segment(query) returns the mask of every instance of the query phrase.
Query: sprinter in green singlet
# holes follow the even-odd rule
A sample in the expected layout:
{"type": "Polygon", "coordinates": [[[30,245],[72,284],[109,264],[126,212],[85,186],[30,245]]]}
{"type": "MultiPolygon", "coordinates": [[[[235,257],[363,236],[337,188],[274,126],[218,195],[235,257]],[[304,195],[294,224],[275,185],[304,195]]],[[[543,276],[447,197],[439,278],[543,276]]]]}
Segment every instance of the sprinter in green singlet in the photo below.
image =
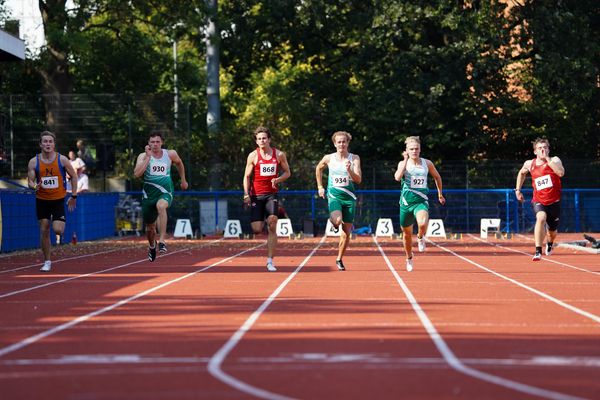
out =
{"type": "Polygon", "coordinates": [[[397,169],[394,175],[396,181],[402,181],[402,188],[400,200],[400,225],[403,232],[403,242],[406,255],[406,270],[410,272],[413,268],[412,237],[413,225],[416,219],[418,227],[417,239],[419,252],[424,252],[426,248],[424,235],[427,231],[429,219],[429,211],[427,178],[429,173],[434,178],[437,189],[439,202],[444,206],[445,202],[442,192],[442,178],[431,161],[420,157],[421,148],[419,136],[410,136],[405,141],[406,149],[403,153],[403,160],[399,162],[397,169]]]}
{"type": "Polygon", "coordinates": [[[144,146],[146,151],[138,156],[134,171],[134,175],[139,178],[143,176],[144,182],[143,187],[142,214],[146,229],[146,234],[149,244],[148,257],[152,263],[156,258],[156,229],[158,225],[159,237],[158,246],[160,254],[165,254],[167,250],[165,241],[167,222],[167,208],[172,204],[174,187],[171,176],[171,166],[175,165],[181,179],[180,188],[185,191],[189,186],[186,180],[184,164],[175,150],[162,149],[163,137],[160,132],[152,132],[149,136],[148,145],[144,146]]]}
{"type": "Polygon", "coordinates": [[[319,196],[325,199],[325,189],[322,183],[322,173],[325,167],[328,166],[328,175],[327,196],[331,222],[336,229],[341,228],[338,252],[336,263],[337,269],[344,272],[345,268],[342,259],[349,243],[356,210],[357,198],[355,194],[355,184],[360,184],[362,179],[360,156],[347,152],[352,137],[350,133],[343,131],[337,131],[332,136],[332,140],[336,149],[335,153],[325,155],[316,168],[316,178],[319,196]]]}

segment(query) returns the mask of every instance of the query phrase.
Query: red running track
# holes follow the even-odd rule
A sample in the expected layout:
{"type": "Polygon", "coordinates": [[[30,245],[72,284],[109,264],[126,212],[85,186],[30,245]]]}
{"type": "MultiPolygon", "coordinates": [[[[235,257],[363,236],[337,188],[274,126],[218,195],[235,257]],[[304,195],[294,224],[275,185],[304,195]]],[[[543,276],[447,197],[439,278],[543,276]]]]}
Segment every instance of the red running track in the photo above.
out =
{"type": "Polygon", "coordinates": [[[171,241],[168,254],[151,263],[146,260],[143,241],[124,241],[60,247],[52,273],[39,273],[39,253],[30,252],[0,257],[0,386],[3,399],[244,399],[248,398],[351,399],[457,399],[600,398],[600,266],[597,255],[559,246],[553,255],[537,263],[530,262],[531,238],[523,236],[508,240],[483,241],[475,237],[429,242],[426,254],[415,253],[415,271],[405,272],[402,241],[385,238],[360,237],[352,242],[344,260],[348,271],[340,272],[334,267],[337,239],[280,240],[275,273],[266,272],[264,242],[255,240],[171,241]]]}

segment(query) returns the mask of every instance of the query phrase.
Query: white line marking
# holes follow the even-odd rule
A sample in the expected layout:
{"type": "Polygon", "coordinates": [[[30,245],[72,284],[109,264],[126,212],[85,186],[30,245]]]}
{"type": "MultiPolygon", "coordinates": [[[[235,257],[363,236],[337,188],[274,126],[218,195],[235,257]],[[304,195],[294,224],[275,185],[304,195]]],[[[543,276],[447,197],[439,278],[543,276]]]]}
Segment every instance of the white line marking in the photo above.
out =
{"type": "Polygon", "coordinates": [[[40,340],[73,327],[92,318],[105,313],[143,297],[156,291],[188,278],[228,261],[257,248],[264,246],[264,242],[249,249],[247,249],[234,255],[192,272],[158,285],[132,296],[105,307],[76,318],[70,321],[57,326],[30,337],[24,339],[18,342],[0,349],[0,357],[26,347],[40,340]]]}
{"type": "MultiPolygon", "coordinates": [[[[140,260],[134,261],[124,264],[102,270],[80,275],[73,276],[71,277],[49,282],[31,287],[10,292],[2,294],[0,294],[0,299],[27,292],[42,288],[49,286],[66,282],[77,279],[83,278],[100,274],[123,268],[132,265],[140,263],[148,260],[147,257],[140,260]]],[[[162,255],[161,258],[167,256],[190,250],[190,248],[186,248],[170,252],[165,255],[162,255]]],[[[212,242],[211,243],[222,240],[223,239],[219,239],[212,242]]]]}
{"type": "Polygon", "coordinates": [[[253,386],[238,379],[233,376],[226,373],[220,367],[230,352],[234,349],[244,336],[252,327],[261,315],[270,305],[287,285],[298,273],[315,253],[323,243],[327,237],[325,234],[313,249],[300,264],[274,291],[247,319],[244,323],[229,339],[211,358],[208,364],[208,370],[211,375],[228,385],[232,386],[240,391],[262,399],[275,400],[291,400],[293,398],[275,393],[253,386]]]}
{"type": "MultiPolygon", "coordinates": [[[[542,256],[542,261],[551,262],[565,267],[574,269],[579,271],[593,274],[600,275],[600,272],[591,271],[587,269],[578,267],[568,264],[557,261],[552,259],[547,256],[542,256]]],[[[531,254],[520,250],[500,245],[495,243],[491,243],[481,239],[473,235],[469,234],[469,236],[483,243],[489,244],[489,245],[498,247],[509,251],[526,255],[531,257],[531,254]]]]}
{"type": "MultiPolygon", "coordinates": [[[[100,252],[90,254],[82,255],[71,257],[55,260],[52,261],[52,265],[53,264],[62,262],[81,258],[94,256],[122,250],[123,249],[114,249],[100,252]]],[[[17,271],[34,267],[39,267],[43,265],[43,263],[36,263],[34,264],[28,265],[0,271],[0,274],[17,271]]]]}
{"type": "Polygon", "coordinates": [[[498,277],[508,281],[552,302],[573,312],[590,319],[597,323],[600,323],[600,316],[591,313],[571,305],[558,299],[543,292],[497,272],[473,261],[443,246],[436,243],[432,243],[437,247],[477,267],[498,277]]]}
{"type": "MultiPolygon", "coordinates": [[[[353,364],[353,368],[360,368],[363,364],[382,365],[398,365],[404,368],[419,367],[423,365],[431,365],[437,367],[448,367],[444,359],[439,357],[393,357],[388,353],[291,353],[278,356],[268,357],[240,357],[235,360],[238,368],[243,364],[248,364],[250,369],[255,368],[257,364],[263,367],[273,364],[284,364],[288,369],[295,365],[301,367],[308,364],[327,366],[334,364],[353,364]]],[[[206,364],[210,361],[210,357],[180,357],[156,355],[124,354],[73,354],[55,358],[1,360],[0,365],[9,366],[82,365],[145,364],[206,364]]],[[[539,355],[520,358],[462,358],[464,364],[498,367],[504,366],[561,368],[565,367],[586,368],[600,368],[600,357],[568,357],[556,355],[539,355]]],[[[279,370],[280,366],[269,367],[273,370],[279,370]]]]}
{"type": "Polygon", "coordinates": [[[474,378],[495,384],[516,391],[532,395],[555,400],[573,400],[582,398],[553,391],[532,386],[480,371],[467,366],[454,354],[437,330],[410,290],[394,268],[389,259],[375,237],[372,238],[386,263],[389,269],[405,294],[409,302],[438,350],[450,367],[457,371],[474,378]]]}
{"type": "MultiPolygon", "coordinates": [[[[49,286],[66,282],[77,279],[83,278],[100,274],[143,262],[148,260],[147,256],[146,258],[139,260],[120,265],[106,269],[85,274],[73,276],[71,277],[49,282],[42,284],[19,290],[2,294],[0,294],[0,299],[23,293],[31,291],[49,286]]],[[[177,251],[171,252],[165,256],[189,250],[190,249],[182,249],[177,251]]]]}

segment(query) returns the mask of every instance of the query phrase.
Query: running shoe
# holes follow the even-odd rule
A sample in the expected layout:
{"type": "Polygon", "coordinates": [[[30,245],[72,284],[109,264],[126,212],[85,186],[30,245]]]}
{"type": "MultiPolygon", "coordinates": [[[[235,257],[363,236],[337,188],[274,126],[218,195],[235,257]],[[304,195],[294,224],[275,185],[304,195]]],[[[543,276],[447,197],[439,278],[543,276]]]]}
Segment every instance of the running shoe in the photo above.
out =
{"type": "Polygon", "coordinates": [[[161,254],[166,254],[167,252],[167,248],[166,244],[162,242],[158,242],[158,247],[160,255],[161,254]]]}
{"type": "Polygon", "coordinates": [[[336,265],[339,271],[345,271],[345,267],[342,261],[343,260],[336,260],[336,265]]]}
{"type": "Polygon", "coordinates": [[[156,242],[154,248],[148,248],[148,257],[150,262],[154,262],[156,258],[156,242]]]}
{"type": "Polygon", "coordinates": [[[411,258],[406,260],[406,268],[407,272],[411,272],[413,269],[413,259],[411,258]]]}
{"type": "Polygon", "coordinates": [[[277,270],[272,261],[267,261],[267,262],[266,266],[268,271],[273,272],[277,271],[277,270]]]}
{"type": "Polygon", "coordinates": [[[550,243],[546,243],[545,255],[550,256],[552,254],[553,250],[553,244],[550,243]]]}
{"type": "Polygon", "coordinates": [[[532,259],[532,261],[540,261],[542,257],[542,256],[541,252],[537,252],[537,250],[532,259]]]}
{"type": "Polygon", "coordinates": [[[40,270],[40,271],[45,272],[49,272],[51,269],[51,261],[49,260],[47,261],[45,261],[43,265],[40,270]]]}
{"type": "Polygon", "coordinates": [[[417,238],[418,248],[419,252],[425,252],[426,248],[425,238],[423,237],[419,238],[417,238]]]}

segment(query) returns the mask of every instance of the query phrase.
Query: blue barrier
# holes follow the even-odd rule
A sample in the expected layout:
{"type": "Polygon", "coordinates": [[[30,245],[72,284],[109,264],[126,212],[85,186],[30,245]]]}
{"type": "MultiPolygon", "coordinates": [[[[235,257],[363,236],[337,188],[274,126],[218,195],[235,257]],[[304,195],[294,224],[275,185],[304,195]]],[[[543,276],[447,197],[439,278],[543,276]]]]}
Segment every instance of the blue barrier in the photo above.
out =
{"type": "MultiPolygon", "coordinates": [[[[446,205],[441,207],[434,190],[430,199],[430,217],[442,219],[447,232],[473,233],[479,231],[481,218],[498,218],[502,220],[501,231],[515,233],[532,231],[536,220],[530,203],[532,190],[523,190],[526,200],[523,204],[517,202],[511,189],[445,189],[446,205]]],[[[244,232],[250,232],[250,212],[243,207],[242,191],[186,191],[175,193],[175,199],[169,211],[169,231],[173,231],[176,219],[182,218],[190,220],[197,234],[211,234],[223,230],[226,219],[240,219],[244,232]],[[200,202],[208,202],[214,205],[209,217],[213,220],[210,231],[203,229],[201,221],[206,220],[207,215],[201,215],[200,202]]],[[[141,200],[141,192],[126,192],[122,193],[87,193],[79,196],[76,212],[68,213],[65,237],[69,241],[75,231],[79,241],[93,240],[116,235],[115,210],[120,195],[130,195],[141,200]]],[[[35,196],[30,192],[20,192],[0,190],[0,204],[2,219],[1,252],[39,247],[39,229],[35,214],[35,196]]],[[[563,189],[560,232],[600,232],[600,189],[563,189]]],[[[315,190],[289,190],[280,192],[279,197],[289,216],[295,232],[303,230],[305,221],[315,222],[316,233],[324,231],[328,216],[327,201],[318,197],[315,190]]],[[[378,218],[392,218],[395,231],[399,233],[398,210],[399,190],[358,190],[358,203],[355,224],[356,229],[367,227],[375,229],[378,218]]]]}
{"type": "MultiPolygon", "coordinates": [[[[40,240],[39,227],[35,211],[35,195],[31,192],[20,192],[0,190],[1,232],[0,252],[5,252],[38,247],[40,240]]],[[[119,197],[119,193],[87,193],[78,196],[76,209],[72,212],[66,211],[67,222],[64,235],[65,241],[70,241],[75,232],[78,241],[94,240],[115,235],[115,224],[114,211],[119,197]]],[[[54,235],[51,231],[51,241],[55,242],[54,235]]]]}
{"type": "MultiPolygon", "coordinates": [[[[501,231],[512,233],[532,231],[535,224],[535,217],[531,204],[532,189],[522,189],[526,201],[521,204],[516,199],[512,189],[445,189],[446,206],[441,206],[437,199],[437,193],[434,189],[430,198],[430,217],[444,220],[445,227],[448,232],[470,233],[479,232],[481,218],[501,218],[501,231]]],[[[191,191],[175,193],[175,200],[170,210],[169,230],[173,229],[176,218],[190,219],[194,228],[201,227],[201,218],[198,204],[201,200],[214,202],[214,210],[211,215],[218,230],[224,230],[225,219],[237,219],[241,221],[244,232],[248,233],[250,229],[250,213],[242,207],[242,191],[191,191]],[[223,211],[219,204],[224,201],[227,205],[225,209],[227,214],[224,220],[219,214],[223,211]]],[[[561,224],[558,231],[565,232],[600,232],[600,189],[563,189],[561,209],[561,224]]],[[[314,221],[318,232],[322,232],[325,228],[328,216],[327,201],[318,197],[315,190],[288,190],[279,192],[280,202],[285,208],[291,219],[294,231],[302,231],[305,219],[314,221]]],[[[379,218],[392,218],[395,231],[399,231],[398,212],[399,190],[357,190],[359,205],[356,212],[355,228],[370,226],[373,231],[379,218]]],[[[126,192],[130,195],[139,196],[139,192],[126,192]]]]}

